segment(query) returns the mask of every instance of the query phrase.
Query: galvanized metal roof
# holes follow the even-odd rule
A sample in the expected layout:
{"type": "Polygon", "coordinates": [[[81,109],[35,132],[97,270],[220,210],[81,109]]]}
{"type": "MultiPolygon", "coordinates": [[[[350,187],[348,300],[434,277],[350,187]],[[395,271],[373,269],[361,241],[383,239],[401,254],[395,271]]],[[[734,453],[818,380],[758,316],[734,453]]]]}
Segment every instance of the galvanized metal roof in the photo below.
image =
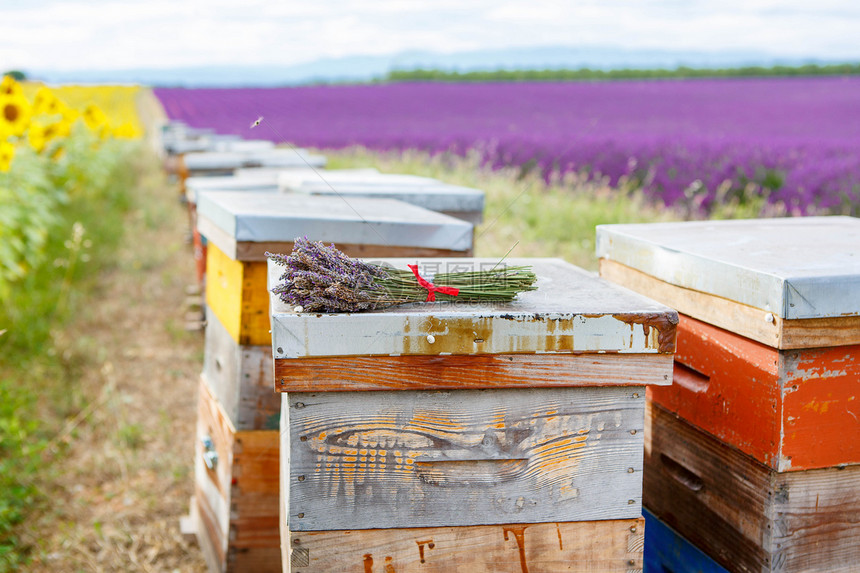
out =
{"type": "Polygon", "coordinates": [[[455,218],[397,201],[381,199],[351,199],[347,202],[337,197],[318,197],[290,194],[258,192],[209,191],[200,194],[197,207],[198,215],[209,219],[221,230],[237,241],[260,242],[286,242],[302,236],[321,241],[348,244],[407,246],[456,250],[467,250],[472,248],[472,225],[455,218]]]}
{"type": "Polygon", "coordinates": [[[674,285],[718,296],[770,312],[784,319],[798,319],[860,315],[860,219],[849,217],[800,217],[794,218],[660,223],[654,224],[604,225],[597,226],[597,254],[674,285]]]}

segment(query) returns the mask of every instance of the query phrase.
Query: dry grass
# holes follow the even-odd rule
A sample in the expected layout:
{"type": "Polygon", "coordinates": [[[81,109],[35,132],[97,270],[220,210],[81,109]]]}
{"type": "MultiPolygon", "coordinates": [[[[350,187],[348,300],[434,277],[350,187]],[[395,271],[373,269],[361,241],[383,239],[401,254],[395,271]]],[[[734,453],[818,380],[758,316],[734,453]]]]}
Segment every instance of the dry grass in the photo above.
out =
{"type": "Polygon", "coordinates": [[[55,337],[61,358],[79,365],[78,391],[85,402],[77,415],[69,419],[49,454],[51,471],[41,486],[50,501],[25,523],[24,541],[36,548],[28,571],[206,571],[199,549],[179,534],[179,518],[187,513],[193,488],[192,460],[195,435],[197,384],[202,362],[202,333],[184,331],[183,322],[186,286],[195,283],[191,248],[183,242],[188,223],[174,187],[166,183],[153,157],[142,176],[137,207],[126,222],[127,234],[115,268],[101,278],[98,294],[77,312],[81,318],[55,337]]]}

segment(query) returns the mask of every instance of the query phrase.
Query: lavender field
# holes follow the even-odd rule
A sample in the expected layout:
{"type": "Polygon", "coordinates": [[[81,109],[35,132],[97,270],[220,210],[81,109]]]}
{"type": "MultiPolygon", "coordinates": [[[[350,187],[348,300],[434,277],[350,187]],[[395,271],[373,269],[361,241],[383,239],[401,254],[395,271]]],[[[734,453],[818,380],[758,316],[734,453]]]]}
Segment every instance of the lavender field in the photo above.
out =
{"type": "Polygon", "coordinates": [[[770,192],[769,201],[782,202],[795,214],[818,212],[858,213],[860,201],[860,78],[853,77],[467,84],[427,83],[252,89],[155,89],[169,117],[222,132],[319,148],[342,148],[358,144],[375,150],[412,149],[463,154],[475,148],[494,166],[515,165],[540,168],[545,174],[586,171],[594,176],[607,176],[613,186],[628,181],[670,204],[695,196],[706,205],[715,198],[770,192]],[[265,122],[252,130],[249,125],[260,115],[265,122]]]}

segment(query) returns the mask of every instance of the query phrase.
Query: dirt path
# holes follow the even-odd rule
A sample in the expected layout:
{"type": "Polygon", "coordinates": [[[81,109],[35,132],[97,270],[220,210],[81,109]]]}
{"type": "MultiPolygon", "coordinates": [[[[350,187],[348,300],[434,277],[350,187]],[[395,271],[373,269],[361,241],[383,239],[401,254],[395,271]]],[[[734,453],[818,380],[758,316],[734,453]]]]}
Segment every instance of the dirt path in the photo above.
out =
{"type": "Polygon", "coordinates": [[[52,503],[29,522],[26,540],[37,547],[34,562],[27,571],[206,571],[197,543],[186,541],[179,532],[179,518],[187,513],[193,488],[192,462],[198,379],[202,366],[203,333],[185,331],[186,288],[195,283],[191,246],[184,241],[188,223],[174,185],[167,184],[154,157],[145,166],[136,209],[128,219],[126,238],[115,269],[103,275],[95,300],[80,312],[81,319],[60,336],[62,349],[84,361],[81,389],[88,404],[63,435],[68,448],[52,462],[52,475],[46,487],[52,503]]]}

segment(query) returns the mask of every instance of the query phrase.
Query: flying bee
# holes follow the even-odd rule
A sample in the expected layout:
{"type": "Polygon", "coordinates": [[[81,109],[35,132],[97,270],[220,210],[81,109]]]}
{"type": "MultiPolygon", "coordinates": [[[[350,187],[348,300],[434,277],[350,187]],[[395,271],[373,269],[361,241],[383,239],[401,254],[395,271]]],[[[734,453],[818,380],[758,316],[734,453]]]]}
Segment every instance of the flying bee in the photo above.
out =
{"type": "Polygon", "coordinates": [[[263,116],[261,116],[250,125],[250,128],[252,128],[256,127],[260,125],[263,119],[263,116]]]}

